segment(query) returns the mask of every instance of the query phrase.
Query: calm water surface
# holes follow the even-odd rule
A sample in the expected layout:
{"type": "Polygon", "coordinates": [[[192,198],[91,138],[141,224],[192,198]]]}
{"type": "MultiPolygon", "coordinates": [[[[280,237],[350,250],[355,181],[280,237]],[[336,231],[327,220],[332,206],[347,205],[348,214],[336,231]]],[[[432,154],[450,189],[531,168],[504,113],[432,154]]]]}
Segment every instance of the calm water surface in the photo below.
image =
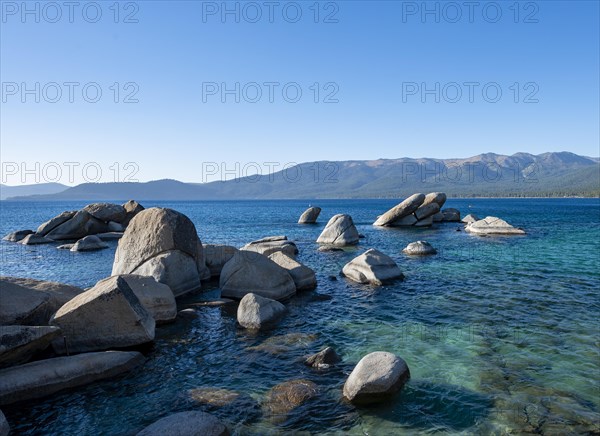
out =
{"type": "MultiPolygon", "coordinates": [[[[141,202],[146,206],[172,207],[193,219],[203,243],[224,243],[237,246],[268,235],[286,235],[299,246],[299,260],[316,270],[319,284],[315,292],[301,293],[288,304],[289,312],[275,330],[254,335],[236,328],[235,308],[199,307],[198,317],[159,328],[145,365],[132,373],[38,401],[2,408],[15,433],[68,435],[131,434],[169,413],[199,408],[189,399],[188,390],[200,387],[218,387],[244,392],[260,403],[269,389],[280,382],[301,378],[313,380],[320,388],[319,398],[297,409],[283,422],[274,422],[258,408],[229,408],[213,411],[237,434],[269,435],[286,433],[375,435],[414,434],[598,434],[600,430],[600,296],[600,204],[598,199],[481,199],[477,200],[449,200],[445,206],[459,208],[463,214],[495,215],[527,230],[528,236],[481,238],[459,231],[459,223],[445,223],[429,229],[384,229],[371,226],[376,217],[395,204],[393,200],[334,200],[313,202],[324,209],[316,226],[297,226],[296,219],[309,204],[305,201],[171,202],[141,202]],[[395,400],[387,404],[357,409],[341,401],[341,389],[349,372],[362,356],[378,349],[396,353],[406,360],[413,376],[395,400]],[[354,284],[342,278],[332,281],[345,263],[372,246],[386,253],[398,263],[406,276],[405,281],[377,288],[354,284]],[[336,213],[350,213],[364,237],[359,246],[344,252],[319,253],[315,241],[328,219],[336,213]],[[336,369],[318,372],[302,365],[302,356],[332,345],[344,359],[336,369]],[[400,251],[410,242],[423,238],[439,249],[436,257],[408,258],[400,251]],[[275,336],[296,334],[275,349],[269,344],[275,336]]],[[[58,281],[85,287],[110,274],[116,242],[107,250],[90,253],[74,253],[54,248],[57,244],[27,247],[1,241],[1,274],[58,281]]],[[[0,203],[0,233],[32,227],[61,212],[84,207],[85,202],[0,203]]],[[[219,294],[218,284],[210,283],[202,293],[179,300],[179,309],[219,294]]]]}

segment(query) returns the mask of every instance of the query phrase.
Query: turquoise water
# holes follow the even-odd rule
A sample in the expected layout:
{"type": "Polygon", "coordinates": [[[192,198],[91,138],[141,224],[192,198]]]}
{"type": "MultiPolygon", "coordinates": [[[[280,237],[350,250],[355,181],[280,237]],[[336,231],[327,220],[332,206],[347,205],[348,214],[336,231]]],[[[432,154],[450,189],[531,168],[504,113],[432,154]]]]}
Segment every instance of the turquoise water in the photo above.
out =
{"type": "MultiPolygon", "coordinates": [[[[268,201],[141,203],[174,208],[191,217],[203,242],[241,245],[264,236],[284,234],[298,243],[299,260],[316,270],[319,283],[317,291],[300,294],[288,303],[289,312],[275,330],[252,335],[235,327],[235,308],[198,307],[198,316],[158,329],[155,344],[144,351],[149,359],[143,367],[129,374],[41,400],[2,408],[13,429],[24,434],[59,434],[64,435],[131,434],[168,413],[198,408],[186,392],[197,387],[220,387],[247,393],[259,403],[271,387],[288,379],[307,378],[320,387],[319,397],[291,413],[285,422],[273,422],[256,408],[226,408],[213,411],[237,434],[278,434],[282,433],[331,434],[583,434],[600,433],[600,325],[598,321],[600,278],[600,206],[599,199],[471,199],[448,201],[446,206],[481,216],[496,215],[528,231],[527,236],[481,238],[456,230],[462,226],[449,222],[430,229],[384,229],[371,226],[376,217],[396,203],[392,200],[334,200],[313,202],[324,208],[317,226],[298,226],[295,220],[308,205],[306,201],[268,201]],[[402,355],[410,367],[412,378],[397,397],[389,404],[357,409],[341,401],[341,386],[360,357],[379,349],[402,355]],[[349,260],[372,246],[395,258],[407,279],[378,289],[354,284],[343,279],[331,280],[349,260]],[[359,246],[344,252],[321,253],[314,242],[330,216],[349,212],[365,237],[359,246]],[[341,365],[328,371],[316,371],[302,365],[301,357],[332,345],[344,359],[341,365]],[[438,255],[419,259],[405,257],[401,251],[409,242],[424,238],[438,249],[438,255]],[[274,355],[257,346],[274,337],[294,333],[302,334],[274,355]]],[[[116,243],[111,242],[111,249],[93,253],[73,253],[50,246],[26,247],[1,241],[1,274],[59,281],[86,287],[110,274],[116,243]]],[[[1,233],[32,227],[65,210],[81,208],[85,203],[1,203],[1,233]]],[[[217,283],[207,284],[204,293],[179,300],[180,309],[219,293],[217,283]]]]}

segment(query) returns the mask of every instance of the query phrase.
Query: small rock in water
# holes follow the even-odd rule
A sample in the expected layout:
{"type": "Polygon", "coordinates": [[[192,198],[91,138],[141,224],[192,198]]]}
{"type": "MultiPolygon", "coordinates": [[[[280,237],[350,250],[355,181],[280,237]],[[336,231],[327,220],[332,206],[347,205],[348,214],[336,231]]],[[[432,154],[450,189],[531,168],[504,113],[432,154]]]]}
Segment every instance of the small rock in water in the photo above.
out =
{"type": "Polygon", "coordinates": [[[238,323],[244,328],[257,330],[274,323],[278,319],[285,313],[286,309],[284,305],[277,301],[272,299],[262,297],[253,293],[249,293],[242,298],[238,307],[237,316],[238,323]]]}
{"type": "Polygon", "coordinates": [[[317,239],[317,243],[325,245],[341,246],[354,245],[358,244],[359,240],[359,235],[357,230],[350,215],[342,214],[337,214],[331,218],[317,239]]]}
{"type": "Polygon", "coordinates": [[[101,249],[108,248],[108,245],[95,235],[89,235],[77,241],[69,250],[75,252],[100,250],[101,249]]]}
{"type": "Polygon", "coordinates": [[[435,249],[431,244],[426,241],[418,241],[410,243],[406,248],[402,249],[404,253],[410,255],[432,255],[438,253],[435,249]]]}
{"type": "Polygon", "coordinates": [[[330,281],[336,281],[338,280],[336,276],[334,275],[329,275],[328,277],[330,281]]]}
{"type": "Polygon", "coordinates": [[[3,240],[11,242],[18,242],[20,241],[27,236],[34,233],[32,230],[19,230],[21,231],[17,231],[7,234],[4,238],[3,236],[3,240]]]}
{"type": "Polygon", "coordinates": [[[305,364],[308,366],[320,369],[326,369],[342,360],[332,347],[328,347],[317,353],[310,356],[305,360],[305,364]]]}
{"type": "Polygon", "coordinates": [[[321,211],[321,207],[310,207],[302,214],[298,221],[299,224],[312,224],[316,223],[316,221],[321,211]]]}
{"type": "Polygon", "coordinates": [[[343,275],[349,279],[358,283],[369,284],[379,286],[383,284],[397,279],[401,279],[404,277],[397,264],[388,256],[375,249],[370,249],[361,255],[355,258],[344,266],[342,271],[343,275]]]}

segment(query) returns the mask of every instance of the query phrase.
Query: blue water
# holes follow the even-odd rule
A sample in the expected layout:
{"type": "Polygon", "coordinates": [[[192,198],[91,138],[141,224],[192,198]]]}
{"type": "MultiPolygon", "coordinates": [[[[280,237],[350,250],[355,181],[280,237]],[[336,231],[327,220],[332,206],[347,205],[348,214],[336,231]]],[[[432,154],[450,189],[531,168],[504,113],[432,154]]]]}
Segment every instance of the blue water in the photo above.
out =
{"type": "MultiPolygon", "coordinates": [[[[384,229],[371,226],[376,217],[396,203],[392,200],[320,200],[312,203],[324,208],[317,226],[297,226],[296,219],[308,205],[307,201],[143,202],[144,206],[172,207],[193,219],[203,243],[224,243],[237,246],[268,235],[286,235],[300,247],[299,260],[317,271],[317,291],[300,294],[288,303],[289,312],[275,330],[252,335],[235,327],[235,308],[199,307],[197,318],[159,328],[154,346],[146,352],[148,359],[144,366],[129,374],[41,400],[2,408],[13,429],[24,434],[132,434],[168,413],[199,408],[189,397],[188,390],[200,387],[220,387],[248,394],[260,404],[271,387],[286,380],[302,378],[313,380],[320,388],[319,397],[291,413],[285,422],[274,422],[252,408],[210,410],[227,423],[234,434],[275,434],[304,431],[308,434],[372,434],[376,435],[433,433],[452,434],[587,434],[600,431],[600,296],[600,204],[598,199],[473,199],[448,201],[446,206],[459,208],[463,214],[494,215],[526,230],[527,236],[477,237],[458,230],[460,223],[445,223],[429,229],[384,229]],[[373,407],[355,408],[341,401],[341,386],[360,357],[379,349],[402,355],[410,367],[412,378],[393,402],[373,407]],[[331,280],[349,260],[372,246],[395,258],[407,279],[378,289],[354,284],[343,279],[331,280]],[[350,213],[364,237],[359,246],[343,252],[321,253],[314,241],[330,217],[336,213],[350,213]],[[328,371],[316,371],[302,365],[301,357],[332,345],[344,359],[341,365],[328,371]],[[437,256],[414,259],[404,256],[401,251],[409,242],[424,238],[439,250],[437,256]],[[250,348],[277,336],[293,333],[305,335],[277,354],[250,348]]],[[[70,253],[52,245],[27,247],[1,241],[1,274],[51,280],[87,287],[110,274],[116,242],[110,249],[91,253],[70,253]]],[[[32,227],[61,212],[83,207],[86,203],[0,203],[0,233],[32,227]]],[[[206,293],[180,299],[179,309],[190,307],[194,302],[218,295],[218,283],[206,285],[206,293]]]]}

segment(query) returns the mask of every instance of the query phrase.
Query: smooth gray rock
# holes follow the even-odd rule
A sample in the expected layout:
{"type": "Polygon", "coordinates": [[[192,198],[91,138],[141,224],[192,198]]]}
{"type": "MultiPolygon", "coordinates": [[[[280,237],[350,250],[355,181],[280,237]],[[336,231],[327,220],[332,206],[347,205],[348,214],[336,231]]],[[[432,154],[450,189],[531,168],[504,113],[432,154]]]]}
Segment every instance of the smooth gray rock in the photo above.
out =
{"type": "Polygon", "coordinates": [[[0,325],[47,325],[52,315],[64,304],[72,298],[83,292],[83,289],[74,286],[53,282],[24,278],[19,278],[3,276],[0,280],[0,319],[0,325]]]}
{"type": "Polygon", "coordinates": [[[342,214],[337,214],[330,219],[317,240],[317,243],[322,244],[338,246],[355,245],[359,243],[359,234],[350,215],[342,214]]]}
{"type": "Polygon", "coordinates": [[[209,269],[206,264],[206,260],[204,251],[204,247],[198,239],[197,246],[197,250],[195,259],[199,277],[200,281],[209,280],[211,277],[211,273],[209,269]]]}
{"type": "Polygon", "coordinates": [[[121,223],[126,227],[133,218],[140,212],[144,210],[143,206],[134,200],[130,200],[122,205],[125,210],[126,214],[125,219],[121,223]]]}
{"type": "Polygon", "coordinates": [[[296,286],[296,290],[309,290],[314,289],[317,285],[316,275],[313,270],[287,255],[282,252],[275,252],[269,256],[269,258],[283,268],[286,269],[293,279],[296,286]]]}
{"type": "Polygon", "coordinates": [[[426,195],[422,205],[420,206],[425,206],[425,205],[433,203],[437,203],[440,209],[442,208],[445,203],[447,199],[447,197],[445,193],[441,192],[433,192],[426,195]]]}
{"type": "Polygon", "coordinates": [[[137,352],[106,351],[102,352],[88,353],[65,357],[60,357],[33,362],[0,370],[0,405],[11,404],[20,401],[26,401],[51,395],[61,390],[80,386],[111,377],[130,370],[144,362],[143,354],[137,352]]]}
{"type": "Polygon", "coordinates": [[[34,233],[32,230],[21,230],[13,232],[12,232],[3,237],[3,240],[11,242],[18,242],[20,241],[27,236],[34,233]]]}
{"type": "Polygon", "coordinates": [[[260,329],[272,324],[280,318],[285,313],[286,309],[284,305],[277,301],[251,293],[245,295],[241,300],[237,312],[237,320],[240,325],[247,329],[260,329]]]}
{"type": "Polygon", "coordinates": [[[36,233],[42,236],[44,236],[52,230],[67,221],[74,217],[77,211],[65,211],[51,219],[47,221],[42,224],[37,228],[36,233]]]}
{"type": "Polygon", "coordinates": [[[340,356],[336,353],[334,349],[330,347],[326,347],[326,348],[319,352],[306,358],[305,363],[308,366],[319,369],[326,369],[335,364],[341,361],[340,356]]]}
{"type": "Polygon", "coordinates": [[[442,222],[443,220],[443,216],[444,216],[442,212],[438,212],[432,216],[433,220],[433,222],[442,222]]]}
{"type": "Polygon", "coordinates": [[[397,220],[387,226],[392,227],[397,227],[410,226],[414,225],[417,221],[417,218],[413,215],[415,214],[411,214],[397,220]]]}
{"type": "Polygon", "coordinates": [[[389,226],[399,219],[411,214],[425,201],[425,195],[420,192],[409,197],[402,202],[386,212],[375,221],[373,225],[378,226],[389,226]]]}
{"type": "Polygon", "coordinates": [[[428,227],[432,225],[433,223],[433,216],[428,216],[430,217],[427,217],[417,221],[414,225],[416,227],[428,227]]]}
{"type": "Polygon", "coordinates": [[[4,326],[0,327],[0,368],[10,366],[27,362],[35,354],[46,349],[51,343],[56,338],[60,335],[60,329],[56,327],[46,326],[25,326],[15,325],[13,326],[4,326]]]}
{"type": "Polygon", "coordinates": [[[108,203],[92,203],[85,206],[83,210],[87,211],[91,215],[101,221],[106,222],[113,221],[119,223],[125,219],[126,215],[126,211],[124,207],[120,205],[108,203]]]}
{"type": "Polygon", "coordinates": [[[309,207],[300,217],[298,221],[299,224],[314,224],[318,218],[319,215],[321,211],[321,207],[309,207]]]}
{"type": "Polygon", "coordinates": [[[175,297],[168,285],[158,282],[152,277],[143,276],[131,274],[120,275],[128,284],[142,305],[152,316],[157,324],[162,324],[174,321],[177,315],[177,309],[175,297]]]}
{"type": "Polygon", "coordinates": [[[0,436],[8,436],[10,432],[10,427],[2,411],[0,409],[0,436]]]}
{"type": "Polygon", "coordinates": [[[75,252],[86,251],[93,251],[108,248],[108,245],[95,235],[89,235],[77,241],[69,250],[75,252]]]}
{"type": "Polygon", "coordinates": [[[53,240],[43,236],[33,233],[35,234],[31,234],[27,235],[21,239],[18,243],[20,244],[27,245],[38,245],[51,243],[54,241],[53,240]]]}
{"type": "Polygon", "coordinates": [[[124,232],[125,228],[123,225],[117,222],[113,221],[109,221],[107,224],[108,230],[108,232],[124,232]]]}
{"type": "Polygon", "coordinates": [[[110,240],[116,240],[121,239],[124,233],[120,232],[107,232],[103,233],[99,233],[95,235],[103,241],[110,240]]]}
{"type": "Polygon", "coordinates": [[[199,411],[189,411],[187,412],[179,412],[161,419],[139,432],[136,436],[228,436],[229,432],[224,424],[217,418],[207,413],[199,411]]]}
{"type": "Polygon", "coordinates": [[[468,215],[463,218],[462,218],[461,222],[465,223],[466,224],[470,224],[480,220],[481,219],[474,214],[468,214],[468,215]]]}
{"type": "Polygon", "coordinates": [[[220,276],[223,267],[239,250],[233,246],[223,245],[205,244],[204,249],[205,263],[209,270],[212,278],[220,276]]]}
{"type": "Polygon", "coordinates": [[[294,258],[298,253],[297,245],[293,242],[288,240],[286,236],[273,236],[260,239],[260,240],[250,242],[241,248],[240,250],[251,251],[262,254],[266,256],[279,251],[283,252],[289,256],[294,258]]]}
{"type": "Polygon", "coordinates": [[[489,216],[483,219],[467,225],[465,229],[467,232],[479,235],[524,235],[525,231],[519,228],[514,227],[505,221],[497,217],[489,216]]]}
{"type": "Polygon", "coordinates": [[[226,297],[240,299],[250,292],[268,298],[276,300],[284,300],[296,294],[296,286],[290,274],[283,268],[264,255],[250,251],[239,251],[223,267],[220,278],[221,296],[226,297]]]}
{"type": "Polygon", "coordinates": [[[426,241],[417,241],[411,243],[407,245],[407,247],[403,249],[403,252],[409,255],[432,255],[438,253],[432,245],[426,241]]]}
{"type": "Polygon", "coordinates": [[[398,266],[390,257],[375,249],[369,249],[364,253],[350,261],[343,267],[342,274],[349,279],[359,283],[368,284],[379,286],[383,284],[394,280],[403,278],[403,275],[398,266]]]}
{"type": "MultiPolygon", "coordinates": [[[[60,327],[67,342],[68,351],[74,353],[129,347],[146,343],[154,340],[155,330],[155,321],[141,303],[125,280],[117,276],[102,280],[90,289],[72,299],[59,309],[51,320],[51,324],[60,327]]],[[[63,340],[53,341],[53,347],[57,353],[62,354],[67,351],[63,340]]]]}
{"type": "Polygon", "coordinates": [[[409,368],[404,360],[394,354],[386,352],[373,352],[363,357],[358,363],[348,378],[344,385],[343,392],[344,397],[353,403],[358,404],[364,404],[384,401],[401,389],[410,376],[409,368]]]}
{"type": "Polygon", "coordinates": [[[460,222],[461,218],[460,217],[460,211],[454,208],[447,208],[441,211],[444,218],[441,220],[444,222],[460,222]]]}
{"type": "Polygon", "coordinates": [[[425,205],[421,205],[414,213],[414,215],[417,219],[418,220],[422,220],[433,215],[434,215],[440,211],[440,208],[438,204],[434,202],[425,205]]]}
{"type": "Polygon", "coordinates": [[[51,230],[46,235],[47,237],[54,240],[79,239],[91,234],[100,233],[102,229],[103,224],[93,217],[85,209],[80,211],[76,212],[74,216],[51,230]]]}
{"type": "Polygon", "coordinates": [[[202,255],[201,244],[194,225],[188,217],[172,209],[156,208],[150,208],[140,212],[132,219],[118,245],[111,275],[127,274],[131,273],[152,276],[158,281],[168,285],[176,296],[200,289],[201,275],[208,273],[202,255]]]}

